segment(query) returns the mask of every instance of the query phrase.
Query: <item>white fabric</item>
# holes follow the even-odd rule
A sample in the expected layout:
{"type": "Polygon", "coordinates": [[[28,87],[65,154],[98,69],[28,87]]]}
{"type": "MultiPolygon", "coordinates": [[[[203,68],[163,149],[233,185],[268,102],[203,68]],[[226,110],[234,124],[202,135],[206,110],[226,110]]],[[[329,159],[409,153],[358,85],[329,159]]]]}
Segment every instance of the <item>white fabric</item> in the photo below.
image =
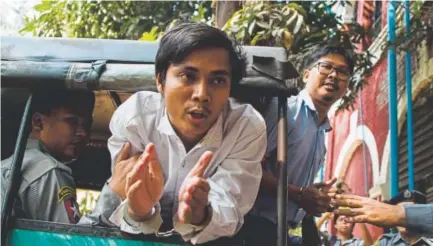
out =
{"type": "MultiPolygon", "coordinates": [[[[160,202],[162,218],[173,218],[174,228],[180,228],[175,219],[178,203],[178,193],[184,179],[203,153],[208,150],[214,153],[211,163],[204,175],[211,187],[209,198],[212,218],[203,230],[190,234],[181,234],[186,241],[190,240],[193,244],[206,242],[224,236],[231,236],[237,233],[243,224],[243,217],[252,207],[257,195],[262,174],[261,164],[266,148],[266,129],[264,121],[260,114],[249,105],[239,104],[230,99],[216,122],[199,143],[187,153],[180,139],[176,134],[167,117],[164,102],[160,94],[151,92],[138,92],[132,96],[118,108],[111,119],[110,126],[112,136],[108,141],[108,146],[113,161],[127,140],[132,144],[133,154],[142,152],[147,144],[151,142],[154,144],[163,173],[165,181],[164,191],[160,202]]],[[[112,218],[112,221],[120,227],[119,218],[112,218]]],[[[133,229],[124,231],[134,233],[133,229]]],[[[154,232],[160,229],[155,227],[154,232]]]]}

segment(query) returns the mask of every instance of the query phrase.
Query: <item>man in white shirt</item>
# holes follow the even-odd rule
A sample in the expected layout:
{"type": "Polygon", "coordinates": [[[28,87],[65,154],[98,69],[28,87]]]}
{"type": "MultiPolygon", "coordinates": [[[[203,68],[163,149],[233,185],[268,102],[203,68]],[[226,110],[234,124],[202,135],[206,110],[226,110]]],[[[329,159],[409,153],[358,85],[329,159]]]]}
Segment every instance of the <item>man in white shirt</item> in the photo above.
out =
{"type": "Polygon", "coordinates": [[[195,244],[207,242],[223,237],[230,237],[236,234],[242,226],[244,215],[252,208],[259,188],[262,172],[260,163],[266,148],[266,129],[264,121],[260,114],[249,105],[236,103],[229,98],[231,88],[242,79],[245,73],[245,59],[240,50],[221,30],[199,23],[176,25],[161,38],[155,64],[156,83],[159,93],[147,92],[139,92],[133,95],[116,110],[110,123],[111,137],[107,143],[114,163],[121,161],[133,159],[136,163],[126,182],[126,198],[109,219],[124,231],[136,234],[140,233],[161,235],[162,231],[169,230],[168,234],[175,233],[180,234],[184,240],[195,244]],[[124,149],[131,149],[128,154],[124,149]]]}

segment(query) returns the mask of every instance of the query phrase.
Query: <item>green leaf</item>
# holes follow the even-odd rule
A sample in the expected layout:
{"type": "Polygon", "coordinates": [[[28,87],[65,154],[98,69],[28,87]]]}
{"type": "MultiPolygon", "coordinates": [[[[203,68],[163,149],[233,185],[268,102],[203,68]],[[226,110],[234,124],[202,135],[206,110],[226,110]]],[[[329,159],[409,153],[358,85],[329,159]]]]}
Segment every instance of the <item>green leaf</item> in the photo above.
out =
{"type": "Polygon", "coordinates": [[[19,33],[23,34],[31,32],[34,32],[36,30],[35,27],[34,23],[30,23],[26,25],[21,29],[20,28],[19,33]]]}
{"type": "Polygon", "coordinates": [[[267,23],[263,21],[257,21],[256,24],[260,27],[265,29],[269,29],[270,27],[271,26],[267,23]]]}
{"type": "Polygon", "coordinates": [[[301,30],[301,28],[304,24],[304,17],[301,15],[299,15],[298,14],[297,19],[294,29],[293,27],[293,32],[291,33],[296,34],[301,30]]]}
{"type": "Polygon", "coordinates": [[[256,24],[256,20],[253,20],[248,29],[248,33],[251,37],[253,34],[253,32],[256,24]]]}
{"type": "Polygon", "coordinates": [[[39,12],[43,12],[49,10],[52,6],[52,1],[42,1],[41,3],[34,6],[34,9],[39,12]]]}

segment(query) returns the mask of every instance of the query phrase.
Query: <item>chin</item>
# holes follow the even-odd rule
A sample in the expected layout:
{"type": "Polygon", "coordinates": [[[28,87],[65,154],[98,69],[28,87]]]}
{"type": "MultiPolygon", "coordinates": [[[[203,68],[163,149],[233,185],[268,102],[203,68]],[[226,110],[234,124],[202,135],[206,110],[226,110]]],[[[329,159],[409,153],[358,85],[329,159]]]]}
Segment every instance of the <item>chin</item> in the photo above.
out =
{"type": "Polygon", "coordinates": [[[324,102],[331,103],[331,104],[335,102],[336,101],[335,98],[336,98],[335,94],[331,93],[328,93],[321,95],[321,100],[324,102]]]}
{"type": "Polygon", "coordinates": [[[207,131],[203,129],[205,128],[203,127],[191,127],[187,132],[187,134],[191,137],[195,138],[195,137],[204,135],[207,131]]]}

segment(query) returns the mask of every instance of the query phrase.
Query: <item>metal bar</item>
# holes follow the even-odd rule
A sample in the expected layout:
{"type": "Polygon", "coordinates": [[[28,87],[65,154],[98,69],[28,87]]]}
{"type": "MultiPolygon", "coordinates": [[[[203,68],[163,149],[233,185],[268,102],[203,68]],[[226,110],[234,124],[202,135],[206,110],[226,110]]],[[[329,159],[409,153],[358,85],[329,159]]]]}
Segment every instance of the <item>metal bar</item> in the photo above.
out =
{"type": "Polygon", "coordinates": [[[278,115],[279,119],[278,124],[277,154],[277,162],[279,169],[279,176],[277,204],[278,217],[277,224],[278,229],[277,246],[286,246],[287,244],[288,228],[286,215],[287,207],[287,181],[288,183],[287,176],[287,98],[282,96],[278,98],[278,115]]]}
{"type": "MultiPolygon", "coordinates": [[[[406,86],[407,108],[407,135],[408,147],[407,145],[408,151],[408,171],[409,181],[408,185],[410,190],[415,190],[414,170],[414,166],[413,143],[413,128],[412,107],[413,109],[412,102],[412,89],[411,82],[412,84],[411,65],[411,52],[406,48],[405,61],[405,68],[406,86]]],[[[410,2],[407,0],[405,0],[405,33],[407,39],[410,34],[410,2]]]]}
{"type": "Polygon", "coordinates": [[[2,87],[21,88],[30,88],[38,86],[42,86],[47,87],[52,85],[61,86],[72,89],[88,89],[90,83],[93,90],[100,90],[123,91],[129,92],[134,91],[144,90],[155,87],[155,68],[153,64],[106,64],[106,68],[97,81],[86,81],[86,75],[92,70],[92,63],[39,62],[29,61],[1,61],[1,73],[2,87]]]}
{"type": "Polygon", "coordinates": [[[118,108],[122,103],[122,102],[118,94],[114,91],[109,91],[109,95],[112,100],[113,104],[116,107],[114,108],[118,108]]]}
{"type": "Polygon", "coordinates": [[[366,156],[365,132],[364,128],[363,115],[363,99],[362,90],[360,96],[359,94],[360,102],[360,122],[363,127],[362,128],[362,143],[363,157],[364,177],[364,183],[365,193],[368,197],[369,191],[369,179],[368,166],[366,156]]]}
{"type": "Polygon", "coordinates": [[[1,245],[5,245],[6,238],[8,233],[9,225],[9,221],[12,211],[13,206],[18,193],[19,188],[21,184],[21,168],[28,136],[29,136],[30,130],[31,110],[33,98],[31,94],[27,101],[21,122],[14,153],[12,163],[11,170],[11,174],[9,178],[8,187],[5,196],[2,201],[1,228],[1,245]]]}
{"type": "MultiPolygon", "coordinates": [[[[155,76],[155,68],[154,64],[119,64],[107,63],[103,65],[97,63],[55,62],[15,61],[1,61],[1,76],[2,88],[63,87],[70,89],[100,90],[130,92],[146,90],[156,91],[155,76]],[[95,76],[94,69],[96,63],[97,68],[104,67],[97,76],[95,76]]],[[[296,70],[290,64],[276,62],[275,69],[276,72],[271,76],[266,76],[251,65],[247,65],[246,76],[237,86],[237,90],[250,89],[263,93],[260,95],[277,96],[284,93],[288,96],[296,93],[295,86],[288,86],[284,83],[278,82],[272,76],[283,77],[294,77],[298,76],[296,70]],[[277,71],[288,70],[290,72],[281,73],[277,71]]]]}
{"type": "Polygon", "coordinates": [[[388,68],[389,90],[389,118],[390,140],[391,151],[390,152],[390,170],[391,182],[390,186],[391,198],[398,194],[399,189],[398,174],[398,129],[397,106],[397,81],[396,62],[395,31],[395,16],[396,12],[394,0],[390,0],[388,3],[388,44],[389,42],[388,51],[388,68]]]}

